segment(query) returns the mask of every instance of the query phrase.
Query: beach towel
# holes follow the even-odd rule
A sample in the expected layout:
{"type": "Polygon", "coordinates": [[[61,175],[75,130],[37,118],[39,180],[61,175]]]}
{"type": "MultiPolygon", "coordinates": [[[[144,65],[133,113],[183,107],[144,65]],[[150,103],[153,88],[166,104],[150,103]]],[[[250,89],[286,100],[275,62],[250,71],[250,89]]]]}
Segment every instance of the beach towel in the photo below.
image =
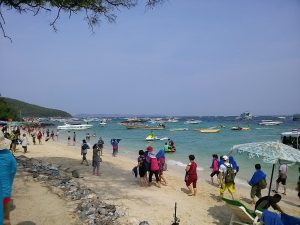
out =
{"type": "Polygon", "coordinates": [[[284,225],[300,225],[300,218],[295,218],[297,217],[290,216],[284,213],[281,214],[281,219],[284,225]]]}
{"type": "Polygon", "coordinates": [[[281,220],[280,216],[274,212],[272,212],[268,210],[264,210],[262,215],[261,219],[264,223],[264,225],[284,225],[282,221],[281,220]]]}

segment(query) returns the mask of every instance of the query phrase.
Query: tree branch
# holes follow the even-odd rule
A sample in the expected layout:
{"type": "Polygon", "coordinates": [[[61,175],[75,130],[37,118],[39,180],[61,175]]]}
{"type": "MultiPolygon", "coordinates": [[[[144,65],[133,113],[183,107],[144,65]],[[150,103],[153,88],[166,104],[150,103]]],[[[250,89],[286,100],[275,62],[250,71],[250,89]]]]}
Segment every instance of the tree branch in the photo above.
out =
{"type": "Polygon", "coordinates": [[[50,23],[50,27],[51,25],[56,33],[57,32],[57,28],[56,28],[55,24],[58,19],[60,15],[60,12],[62,8],[62,6],[61,6],[58,11],[57,14],[57,15],[54,21],[50,23]]]}

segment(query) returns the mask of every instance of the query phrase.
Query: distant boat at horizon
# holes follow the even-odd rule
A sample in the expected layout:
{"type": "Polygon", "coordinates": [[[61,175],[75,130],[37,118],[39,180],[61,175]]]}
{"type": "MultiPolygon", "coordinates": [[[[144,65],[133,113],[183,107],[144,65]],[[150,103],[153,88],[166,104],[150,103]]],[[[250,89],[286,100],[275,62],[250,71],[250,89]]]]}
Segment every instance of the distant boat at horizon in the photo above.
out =
{"type": "Polygon", "coordinates": [[[183,123],[188,124],[198,124],[203,121],[199,120],[191,119],[192,120],[188,120],[183,123]]]}
{"type": "Polygon", "coordinates": [[[94,126],[90,124],[64,124],[66,125],[57,126],[57,129],[60,130],[83,130],[88,129],[94,126]]]}

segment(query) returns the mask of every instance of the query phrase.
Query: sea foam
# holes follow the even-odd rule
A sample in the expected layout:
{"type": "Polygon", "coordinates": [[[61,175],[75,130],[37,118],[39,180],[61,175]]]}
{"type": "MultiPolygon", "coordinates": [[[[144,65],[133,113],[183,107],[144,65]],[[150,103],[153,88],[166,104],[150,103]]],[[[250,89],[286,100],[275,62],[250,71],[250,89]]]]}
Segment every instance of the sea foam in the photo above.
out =
{"type": "MultiPolygon", "coordinates": [[[[179,161],[173,160],[167,160],[167,162],[170,166],[171,165],[182,167],[186,167],[187,164],[185,164],[179,161]]],[[[201,167],[197,167],[198,172],[199,171],[203,171],[205,169],[201,167]]]]}

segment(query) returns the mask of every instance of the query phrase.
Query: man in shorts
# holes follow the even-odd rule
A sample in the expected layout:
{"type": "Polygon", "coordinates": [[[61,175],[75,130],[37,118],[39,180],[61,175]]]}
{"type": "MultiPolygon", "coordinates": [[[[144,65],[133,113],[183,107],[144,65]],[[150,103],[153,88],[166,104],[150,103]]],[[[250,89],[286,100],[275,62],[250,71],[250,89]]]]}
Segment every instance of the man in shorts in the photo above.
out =
{"type": "Polygon", "coordinates": [[[3,225],[10,225],[10,207],[11,195],[14,177],[15,177],[16,169],[16,161],[14,157],[10,151],[9,152],[10,141],[4,137],[4,135],[2,131],[0,131],[0,177],[2,189],[1,190],[2,194],[1,203],[3,207],[3,225]]]}
{"type": "Polygon", "coordinates": [[[283,190],[285,191],[281,194],[286,195],[286,186],[287,174],[288,168],[287,164],[286,164],[283,162],[279,160],[279,165],[280,163],[278,174],[278,179],[276,181],[276,189],[272,192],[278,193],[279,186],[280,182],[283,186],[283,190]]]}

